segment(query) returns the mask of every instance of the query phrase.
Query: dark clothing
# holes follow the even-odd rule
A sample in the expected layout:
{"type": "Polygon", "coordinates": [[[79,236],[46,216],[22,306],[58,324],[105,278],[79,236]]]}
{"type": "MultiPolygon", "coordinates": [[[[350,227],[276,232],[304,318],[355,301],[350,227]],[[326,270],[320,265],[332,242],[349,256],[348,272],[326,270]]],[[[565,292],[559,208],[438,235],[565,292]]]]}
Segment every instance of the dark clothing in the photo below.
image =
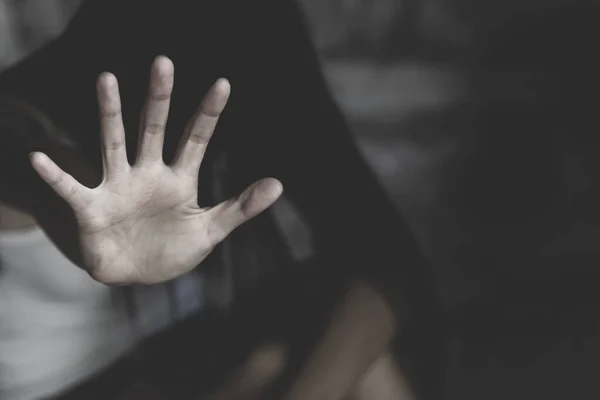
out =
{"type": "MultiPolygon", "coordinates": [[[[208,88],[219,77],[228,77],[232,86],[232,95],[209,147],[200,175],[199,200],[201,205],[218,200],[212,191],[215,162],[224,154],[228,163],[224,194],[228,197],[258,178],[272,175],[283,182],[287,198],[295,205],[310,227],[316,247],[317,282],[329,282],[318,290],[337,292],[351,276],[362,276],[381,288],[401,313],[408,309],[415,326],[424,327],[436,314],[436,300],[427,266],[416,242],[360,155],[343,117],[332,100],[320,71],[319,63],[298,8],[294,1],[190,0],[90,0],[85,2],[65,33],[58,39],[0,76],[0,94],[20,99],[38,108],[72,139],[97,169],[101,167],[95,81],[101,71],[111,71],[119,78],[129,154],[132,160],[136,148],[138,116],[145,98],[150,65],[156,55],[168,55],[175,64],[175,86],[165,144],[165,160],[170,160],[185,124],[208,88]]],[[[31,179],[24,168],[12,168],[2,191],[14,191],[21,180],[31,179]]],[[[242,228],[233,238],[262,224],[267,227],[254,235],[274,237],[266,214],[242,228]]],[[[13,151],[5,156],[3,147],[1,164],[26,166],[26,152],[13,151]]],[[[179,360],[185,370],[190,371],[186,362],[179,360]]],[[[411,349],[420,347],[411,342],[411,349]]]]}

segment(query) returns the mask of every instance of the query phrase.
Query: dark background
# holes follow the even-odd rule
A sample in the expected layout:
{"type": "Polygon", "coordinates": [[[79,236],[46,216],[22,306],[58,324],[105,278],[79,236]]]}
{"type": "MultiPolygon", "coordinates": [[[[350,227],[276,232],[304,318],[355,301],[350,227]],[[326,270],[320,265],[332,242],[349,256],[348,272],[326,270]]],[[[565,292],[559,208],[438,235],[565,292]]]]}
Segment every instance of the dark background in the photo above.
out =
{"type": "MultiPolygon", "coordinates": [[[[446,399],[566,398],[600,399],[596,376],[600,371],[600,343],[597,326],[600,302],[597,295],[600,232],[597,147],[598,73],[599,2],[587,0],[302,0],[333,93],[352,125],[359,147],[413,229],[430,260],[449,318],[446,399]]],[[[79,1],[75,0],[0,0],[0,68],[11,64],[60,32],[79,1]]],[[[300,257],[309,251],[304,232],[282,203],[277,210],[300,257]]]]}

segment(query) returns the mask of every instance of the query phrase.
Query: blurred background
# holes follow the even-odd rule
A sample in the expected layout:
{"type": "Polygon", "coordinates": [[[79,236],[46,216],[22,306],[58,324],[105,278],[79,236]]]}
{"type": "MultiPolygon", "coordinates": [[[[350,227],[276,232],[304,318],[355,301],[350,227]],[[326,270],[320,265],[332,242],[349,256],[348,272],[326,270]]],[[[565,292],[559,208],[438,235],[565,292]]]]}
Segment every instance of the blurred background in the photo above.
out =
{"type": "MultiPolygon", "coordinates": [[[[548,386],[553,398],[560,392],[566,398],[590,399],[585,377],[600,369],[600,342],[596,336],[597,290],[592,287],[598,279],[600,226],[597,179],[600,172],[594,142],[598,126],[596,119],[598,79],[597,74],[598,0],[301,0],[333,94],[350,122],[362,152],[417,235],[431,262],[445,306],[457,316],[474,321],[448,345],[447,398],[464,398],[466,393],[488,399],[510,399],[515,389],[544,388],[550,375],[563,382],[548,386]],[[550,326],[537,320],[536,304],[557,304],[558,320],[550,326]],[[497,316],[513,316],[515,321],[496,326],[497,316]],[[527,331],[525,342],[518,338],[527,331]]],[[[9,66],[62,32],[80,2],[76,0],[0,0],[0,69],[9,66]]]]}

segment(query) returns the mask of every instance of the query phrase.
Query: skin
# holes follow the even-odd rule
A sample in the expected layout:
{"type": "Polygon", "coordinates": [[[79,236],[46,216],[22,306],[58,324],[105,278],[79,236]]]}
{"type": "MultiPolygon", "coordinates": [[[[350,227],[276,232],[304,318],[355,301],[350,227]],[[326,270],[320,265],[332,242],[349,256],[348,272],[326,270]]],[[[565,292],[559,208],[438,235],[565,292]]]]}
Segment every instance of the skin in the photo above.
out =
{"type": "Polygon", "coordinates": [[[197,203],[198,171],[209,140],[229,97],[230,87],[226,80],[218,80],[205,97],[197,113],[189,123],[174,161],[170,166],[162,161],[162,148],[173,86],[174,67],[167,57],[160,57],[153,63],[148,98],[141,118],[139,155],[133,165],[128,164],[125,146],[125,136],[117,81],[114,75],[107,73],[101,75],[98,81],[98,97],[101,128],[104,171],[101,184],[91,190],[64,171],[44,153],[36,152],[30,156],[32,166],[40,176],[73,210],[78,227],[82,254],[86,269],[94,279],[106,284],[158,283],[167,281],[194,269],[233,229],[269,207],[282,193],[282,184],[274,179],[264,179],[253,184],[240,195],[211,208],[201,208],[197,203]]]}
{"type": "MultiPolygon", "coordinates": [[[[121,81],[123,111],[141,109],[146,65],[156,54],[170,54],[178,67],[177,106],[170,110],[169,133],[163,137],[166,155],[176,146],[178,133],[185,132],[184,119],[193,114],[199,90],[203,92],[218,75],[228,76],[234,85],[234,95],[217,136],[233,163],[232,193],[255,180],[274,173],[285,184],[287,197],[311,225],[324,270],[344,266],[334,274],[347,285],[362,284],[386,298],[363,322],[370,330],[357,329],[353,315],[365,317],[358,304],[369,300],[358,292],[346,292],[336,303],[349,303],[343,318],[331,319],[332,331],[354,337],[344,346],[364,340],[368,345],[352,367],[336,371],[338,358],[317,356],[328,347],[316,345],[306,360],[317,359],[325,372],[320,375],[325,382],[333,373],[341,386],[335,393],[347,394],[381,351],[387,351],[389,339],[407,323],[406,307],[427,304],[428,289],[420,285],[427,280],[423,259],[411,234],[365,164],[319,70],[318,60],[294,2],[264,0],[254,3],[232,1],[214,2],[160,1],[86,1],[65,36],[0,77],[1,94],[17,96],[46,113],[55,126],[68,132],[81,148],[54,151],[52,143],[39,143],[33,149],[9,128],[1,130],[0,141],[9,136],[16,164],[1,164],[17,174],[7,186],[24,190],[1,190],[2,200],[30,212],[68,257],[91,272],[95,278],[109,283],[156,282],[188,269],[190,260],[202,260],[214,243],[206,230],[197,230],[199,226],[214,228],[211,234],[227,231],[245,211],[265,208],[280,189],[280,183],[268,179],[267,191],[260,185],[259,196],[236,196],[232,206],[200,210],[219,217],[207,221],[193,203],[194,218],[185,219],[188,202],[175,211],[183,218],[175,226],[188,228],[190,246],[186,258],[171,259],[169,270],[155,269],[141,242],[173,249],[178,245],[157,240],[140,227],[148,222],[158,229],[164,228],[154,213],[133,213],[135,221],[116,218],[118,229],[104,232],[110,240],[95,231],[87,239],[81,228],[92,223],[107,227],[106,213],[99,219],[80,218],[88,211],[79,204],[79,213],[37,175],[29,174],[26,153],[41,149],[50,159],[90,189],[83,191],[97,200],[107,195],[121,212],[141,199],[162,200],[134,189],[138,179],[152,180],[151,170],[171,179],[192,180],[156,160],[146,163],[137,158],[129,171],[108,182],[107,174],[98,176],[102,163],[95,156],[95,104],[87,84],[105,68],[115,72],[121,81]],[[104,263],[98,253],[114,255],[126,249],[118,269],[104,263]],[[119,188],[134,201],[123,205],[106,188],[119,188]],[[124,235],[132,244],[105,252],[98,244],[124,243],[118,235],[124,235]],[[190,48],[189,37],[209,37],[215,40],[200,40],[204,46],[190,48]],[[391,311],[397,324],[390,333],[390,323],[378,316],[391,311]],[[290,42],[280,47],[279,39],[265,33],[278,32],[290,42]],[[233,40],[226,32],[246,32],[233,40]],[[229,12],[228,7],[238,7],[238,13],[229,12]],[[147,16],[139,18],[139,10],[145,10],[147,16]],[[348,271],[358,265],[361,271],[348,271]],[[142,242],[134,235],[141,232],[142,242]]],[[[61,173],[39,153],[33,157],[33,164],[54,187],[61,173]]],[[[124,111],[125,137],[130,155],[138,127],[136,117],[124,111]]],[[[173,217],[173,211],[157,200],[142,206],[144,210],[164,210],[173,217]]],[[[330,393],[326,385],[310,378],[314,396],[330,393]]],[[[299,365],[299,377],[309,373],[314,364],[299,365]]],[[[94,212],[113,212],[98,202],[94,212]]],[[[310,337],[318,327],[304,326],[310,337]]],[[[335,340],[322,338],[318,342],[335,344],[335,340]]],[[[142,129],[141,141],[152,135],[142,129]]],[[[336,352],[345,352],[345,347],[336,345],[336,352]]],[[[113,140],[107,149],[118,148],[113,140]]],[[[161,74],[150,74],[151,82],[161,74]]]]}
{"type": "MultiPolygon", "coordinates": [[[[211,396],[209,400],[249,400],[260,399],[265,393],[265,388],[284,370],[286,359],[286,347],[276,344],[270,344],[256,350],[245,364],[234,372],[230,380],[220,389],[211,396]]],[[[361,379],[357,382],[356,387],[342,399],[344,400],[416,400],[408,382],[403,378],[400,370],[393,357],[390,353],[384,353],[370,367],[361,379]]]]}
{"type": "MultiPolygon", "coordinates": [[[[198,171],[209,140],[228,99],[230,88],[226,80],[218,80],[203,100],[197,113],[187,126],[174,161],[168,166],[162,162],[161,149],[173,82],[173,65],[166,57],[160,57],[153,63],[148,99],[141,119],[140,150],[135,164],[128,165],[116,77],[106,72],[98,78],[98,98],[100,109],[104,172],[101,182],[94,188],[88,187],[62,169],[44,153],[36,152],[30,155],[31,166],[73,212],[77,225],[84,266],[94,279],[107,284],[154,283],[166,281],[189,271],[237,226],[261,212],[276,200],[282,192],[281,182],[267,178],[252,185],[239,196],[210,209],[200,208],[196,202],[198,171]],[[179,240],[172,240],[174,233],[179,240]],[[149,249],[155,252],[148,256],[149,249]]],[[[383,353],[395,330],[395,318],[385,301],[372,286],[363,281],[350,289],[339,305],[331,324],[285,395],[290,400],[344,399],[347,395],[360,396],[353,388],[379,354],[383,353]],[[370,346],[357,348],[356,344],[367,341],[370,346]],[[340,359],[331,354],[345,354],[340,359]]],[[[254,355],[248,363],[238,367],[230,380],[215,395],[218,400],[239,398],[241,392],[258,399],[278,377],[284,367],[281,357],[273,354],[274,349],[261,349],[254,350],[254,355]]],[[[23,223],[35,221],[28,214],[10,209],[23,223]]],[[[135,397],[149,389],[137,387],[125,396],[135,397]]],[[[361,393],[372,393],[372,389],[363,388],[361,393]]],[[[88,183],[94,179],[82,177],[81,181],[88,183]]]]}

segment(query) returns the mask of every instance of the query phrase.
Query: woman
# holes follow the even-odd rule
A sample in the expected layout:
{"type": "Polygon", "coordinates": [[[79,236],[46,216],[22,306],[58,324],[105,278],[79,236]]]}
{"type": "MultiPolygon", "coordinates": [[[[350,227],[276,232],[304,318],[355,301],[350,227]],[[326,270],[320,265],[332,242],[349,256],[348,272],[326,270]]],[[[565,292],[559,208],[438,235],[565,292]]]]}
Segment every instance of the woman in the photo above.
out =
{"type": "MultiPolygon", "coordinates": [[[[21,187],[21,191],[3,191],[3,200],[31,211],[60,247],[96,279],[105,283],[153,283],[167,280],[193,268],[234,228],[266,208],[278,197],[282,186],[274,179],[263,180],[242,194],[207,211],[194,202],[196,190],[202,205],[213,196],[212,170],[224,153],[229,166],[224,194],[234,194],[255,180],[274,174],[285,184],[287,195],[306,219],[314,235],[319,267],[315,278],[321,293],[313,297],[347,305],[334,308],[341,316],[328,319],[329,306],[311,308],[315,313],[304,326],[301,318],[283,320],[277,331],[300,350],[294,357],[297,374],[306,381],[324,380],[328,385],[311,384],[312,390],[333,399],[345,395],[377,355],[385,351],[398,325],[412,324],[411,338],[420,337],[419,330],[437,331],[429,326],[436,317],[436,302],[426,265],[412,237],[361,158],[320,74],[318,62],[297,8],[292,2],[147,2],[86,2],[64,36],[0,78],[2,95],[17,98],[48,116],[53,125],[67,134],[91,160],[92,170],[99,171],[103,161],[97,150],[97,109],[91,82],[105,69],[118,76],[123,101],[119,108],[113,76],[104,75],[100,86],[101,124],[104,134],[105,176],[124,178],[115,187],[104,183],[101,191],[82,189],[40,154],[33,156],[34,167],[69,202],[77,217],[27,170],[27,155],[34,146],[21,136],[22,150],[2,158],[12,173],[2,177],[7,188],[21,187]],[[131,238],[130,220],[115,217],[115,209],[103,207],[106,194],[122,212],[138,210],[136,201],[149,194],[142,188],[168,189],[171,181],[178,187],[176,204],[190,204],[194,217],[170,225],[183,214],[172,215],[164,196],[160,203],[140,203],[162,212],[152,215],[152,229],[140,229],[148,214],[133,213],[135,230],[144,236],[122,259],[117,245],[115,231],[131,238]],[[146,66],[158,54],[168,54],[178,66],[178,80],[165,139],[165,160],[184,167],[175,177],[159,157],[172,79],[172,68],[165,59],[160,59],[153,70],[148,103],[142,121],[140,152],[136,155],[137,110],[142,109],[146,66]],[[221,76],[227,76],[235,88],[214,140],[207,150],[199,178],[181,171],[197,171],[210,132],[228,94],[223,80],[211,92],[198,121],[185,131],[186,119],[195,112],[198,96],[221,76]],[[341,368],[349,363],[345,358],[313,357],[305,364],[306,355],[316,342],[315,354],[328,354],[333,343],[341,353],[353,354],[352,368],[341,368]],[[128,202],[119,203],[113,188],[126,191],[136,186],[122,183],[142,183],[128,202]],[[186,240],[170,241],[163,227],[186,227],[186,240]],[[343,351],[359,339],[349,333],[358,332],[369,345],[357,352],[343,351]],[[126,147],[132,162],[138,156],[138,168],[127,169],[123,153],[126,147]],[[188,42],[197,37],[203,48],[201,57],[188,42]],[[121,107],[124,112],[124,135],[115,111],[121,107]],[[338,325],[322,338],[318,332],[329,324],[338,325]],[[123,230],[108,229],[110,221],[118,221],[123,230]],[[292,332],[298,324],[310,332],[292,332]],[[116,160],[117,167],[111,171],[109,159],[116,160]],[[189,133],[177,147],[181,132],[189,133]],[[354,312],[360,312],[362,319],[358,325],[354,312]],[[50,222],[63,215],[61,225],[50,222]],[[98,208],[83,206],[91,200],[98,208]],[[373,305],[378,312],[364,312],[373,305]],[[278,38],[286,38],[285,46],[281,46],[278,38]],[[154,232],[163,232],[159,237],[148,236],[154,232]],[[378,301],[382,292],[387,301],[378,301]],[[363,300],[371,305],[360,308],[363,300]],[[138,18],[142,8],[146,17],[138,18]]],[[[291,393],[308,397],[305,386],[299,389],[292,386],[291,393]]],[[[186,368],[179,377],[197,374],[186,368]]],[[[273,225],[267,216],[258,224],[273,225]]],[[[73,174],[81,170],[61,164],[73,174]]],[[[418,354],[420,347],[406,342],[418,354]]],[[[249,257],[238,267],[242,271],[249,257]]],[[[303,311],[302,301],[294,302],[303,311]]]]}

